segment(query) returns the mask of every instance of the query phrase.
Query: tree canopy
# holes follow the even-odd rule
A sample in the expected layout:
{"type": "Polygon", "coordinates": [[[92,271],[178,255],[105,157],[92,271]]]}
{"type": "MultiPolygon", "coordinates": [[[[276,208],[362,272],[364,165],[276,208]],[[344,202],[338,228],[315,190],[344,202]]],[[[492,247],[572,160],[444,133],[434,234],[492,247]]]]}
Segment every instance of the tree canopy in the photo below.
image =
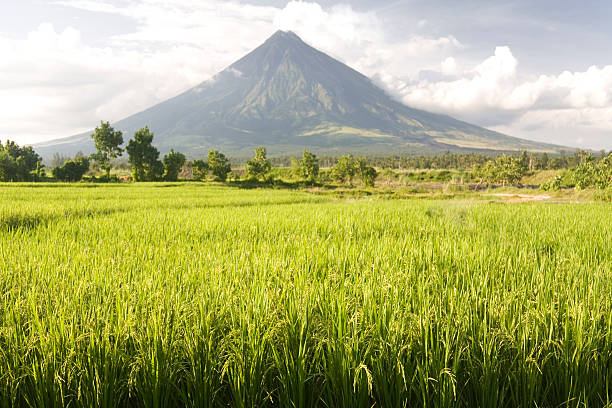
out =
{"type": "Polygon", "coordinates": [[[201,159],[197,159],[192,162],[192,173],[194,177],[194,179],[199,180],[205,180],[207,176],[209,168],[209,166],[207,162],[201,159]]]}
{"type": "Polygon", "coordinates": [[[13,141],[7,140],[3,146],[0,142],[0,181],[30,181],[35,179],[39,175],[35,171],[42,168],[41,164],[42,160],[40,156],[35,152],[31,146],[22,147],[13,141]]]}
{"type": "Polygon", "coordinates": [[[255,155],[252,159],[247,162],[246,168],[246,172],[248,177],[258,179],[265,178],[268,174],[272,167],[271,162],[267,158],[267,152],[265,148],[260,146],[254,149],[255,155]]]}
{"type": "Polygon", "coordinates": [[[208,152],[207,159],[208,165],[213,175],[220,181],[226,181],[228,175],[231,171],[231,166],[226,156],[218,151],[214,150],[209,150],[208,152]]]}
{"type": "Polygon", "coordinates": [[[84,175],[89,169],[90,164],[89,159],[85,156],[80,156],[73,159],[66,160],[61,166],[56,167],[52,169],[52,176],[56,179],[62,181],[70,181],[74,182],[76,181],[80,181],[84,175]]]}
{"type": "Polygon", "coordinates": [[[95,131],[91,136],[94,142],[97,152],[90,157],[98,162],[100,166],[106,173],[106,177],[110,178],[111,160],[121,156],[122,152],[120,145],[123,144],[123,135],[121,131],[117,131],[112,127],[111,127],[109,122],[104,122],[102,120],[100,126],[96,127],[95,131]]]}
{"type": "Polygon", "coordinates": [[[298,160],[294,160],[293,164],[294,170],[298,176],[305,180],[309,182],[314,182],[319,174],[320,166],[319,161],[316,155],[304,149],[302,159],[298,160]]]}
{"type": "Polygon", "coordinates": [[[160,179],[164,170],[163,164],[159,159],[159,152],[152,144],[154,134],[146,127],[135,132],[134,136],[129,142],[126,148],[129,157],[128,161],[132,167],[132,176],[135,181],[152,181],[160,179]]]}
{"type": "Polygon", "coordinates": [[[177,152],[171,149],[170,153],[164,156],[163,160],[164,170],[164,179],[168,181],[176,181],[181,170],[184,164],[185,164],[186,158],[184,154],[177,152]]]}

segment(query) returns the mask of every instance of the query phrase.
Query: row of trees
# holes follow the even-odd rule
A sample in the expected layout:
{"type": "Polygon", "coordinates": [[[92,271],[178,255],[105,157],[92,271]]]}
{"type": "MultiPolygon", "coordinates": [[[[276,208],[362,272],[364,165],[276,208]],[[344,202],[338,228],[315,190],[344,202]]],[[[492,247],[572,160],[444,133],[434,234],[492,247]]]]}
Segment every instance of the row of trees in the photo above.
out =
{"type": "MultiPolygon", "coordinates": [[[[377,168],[404,169],[440,170],[444,169],[469,170],[477,165],[481,166],[498,157],[499,153],[492,152],[488,153],[453,153],[447,152],[441,155],[401,156],[369,156],[365,159],[369,165],[377,168]]],[[[529,171],[542,170],[557,170],[574,168],[580,164],[589,153],[585,151],[578,151],[571,153],[562,151],[557,155],[545,153],[504,153],[520,159],[529,171]]],[[[320,160],[323,167],[330,167],[337,162],[338,157],[324,156],[320,160]]],[[[274,158],[273,164],[280,166],[286,166],[289,162],[288,158],[274,158]]],[[[597,162],[609,154],[602,150],[602,151],[593,156],[597,162]]]]}
{"type": "MultiPolygon", "coordinates": [[[[184,155],[173,150],[160,161],[159,152],[153,145],[154,134],[146,127],[135,132],[134,136],[128,143],[125,149],[129,156],[128,161],[132,169],[132,176],[134,181],[177,180],[181,170],[186,164],[186,159],[184,155]]],[[[102,122],[92,135],[97,152],[90,157],[96,161],[109,177],[111,160],[121,156],[123,151],[120,146],[123,142],[122,133],[113,129],[108,122],[102,122]]],[[[197,180],[206,180],[210,172],[218,181],[225,181],[232,170],[229,159],[221,152],[210,149],[205,160],[197,159],[190,163],[192,175],[197,180]]],[[[272,163],[267,157],[267,150],[263,147],[257,147],[253,158],[246,163],[246,175],[248,179],[264,181],[269,179],[272,168],[272,163]]],[[[354,160],[350,155],[340,159],[339,165],[335,166],[337,174],[342,174],[349,168],[357,169],[347,177],[337,177],[342,180],[352,180],[354,173],[360,173],[365,183],[372,184],[375,173],[374,169],[365,165],[365,160],[354,160]],[[346,164],[346,159],[350,164],[346,164]]],[[[296,174],[300,175],[305,181],[313,182],[317,179],[319,171],[319,163],[315,154],[304,151],[302,160],[293,160],[296,174]]]]}
{"type": "MultiPolygon", "coordinates": [[[[612,187],[612,152],[600,158],[596,158],[593,154],[586,154],[578,165],[565,174],[566,176],[559,175],[552,181],[542,186],[545,189],[559,189],[564,185],[568,187],[574,187],[577,189],[583,189],[592,187],[603,189],[612,187]],[[568,179],[564,182],[564,178],[568,179]]],[[[502,155],[493,160],[489,160],[483,165],[475,165],[473,169],[473,175],[480,180],[481,183],[501,183],[502,185],[518,183],[529,170],[529,165],[527,160],[523,156],[517,157],[502,155]]]]}
{"type": "MultiPolygon", "coordinates": [[[[128,162],[132,169],[132,176],[134,181],[152,181],[159,180],[176,181],[180,172],[187,163],[185,155],[173,150],[160,161],[159,157],[160,153],[153,145],[154,134],[146,127],[135,132],[134,136],[128,143],[125,149],[129,157],[128,162]]],[[[122,150],[120,146],[124,141],[121,132],[114,130],[108,122],[102,122],[92,135],[97,151],[92,157],[106,172],[108,178],[110,174],[110,160],[122,155],[122,150]]],[[[214,150],[209,150],[206,160],[200,159],[194,160],[190,165],[194,178],[198,180],[205,180],[210,172],[218,181],[226,181],[228,176],[232,169],[229,159],[221,152],[214,150]]],[[[270,174],[272,166],[264,147],[257,147],[253,158],[247,162],[246,171],[248,177],[252,179],[265,180],[270,174]]]]}
{"type": "MultiPolygon", "coordinates": [[[[160,160],[160,153],[153,143],[154,135],[147,126],[135,132],[133,137],[122,150],[123,134],[112,127],[109,122],[102,122],[91,135],[97,151],[89,157],[79,154],[74,159],[60,160],[58,155],[56,164],[51,173],[54,178],[64,181],[78,181],[89,171],[92,161],[110,178],[111,162],[126,152],[134,181],[155,181],[159,180],[176,181],[181,171],[188,166],[195,180],[206,180],[210,173],[216,180],[226,181],[232,170],[229,159],[217,150],[209,150],[206,159],[198,159],[188,163],[184,154],[172,150],[160,160]]],[[[412,167],[448,167],[458,168],[473,162],[472,173],[482,183],[516,184],[529,171],[539,168],[549,168],[551,161],[546,154],[536,155],[523,152],[520,156],[504,154],[494,158],[490,156],[477,154],[446,154],[436,157],[427,156],[407,158],[391,157],[383,159],[358,157],[349,154],[333,160],[324,157],[325,163],[334,163],[329,172],[322,178],[352,185],[355,178],[359,178],[364,186],[373,186],[378,175],[371,163],[416,165],[412,167]]],[[[5,145],[0,144],[0,181],[31,181],[45,176],[40,156],[30,147],[22,147],[8,140],[5,145]]],[[[598,187],[603,188],[612,184],[612,152],[607,155],[602,150],[600,159],[585,152],[579,152],[569,157],[564,155],[553,159],[567,164],[579,159],[571,174],[577,188],[598,187]]],[[[305,150],[301,159],[290,158],[294,176],[312,184],[318,180],[322,160],[312,153],[305,150]]],[[[253,158],[246,162],[246,177],[252,180],[269,181],[272,173],[272,160],[267,158],[267,150],[263,147],[257,147],[253,158]]]]}

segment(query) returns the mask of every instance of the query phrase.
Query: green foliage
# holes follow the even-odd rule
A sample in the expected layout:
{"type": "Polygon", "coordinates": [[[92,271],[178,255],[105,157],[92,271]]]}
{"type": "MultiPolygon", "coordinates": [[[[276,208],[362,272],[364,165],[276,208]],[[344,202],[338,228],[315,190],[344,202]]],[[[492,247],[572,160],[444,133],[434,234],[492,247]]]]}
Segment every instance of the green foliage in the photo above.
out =
{"type": "Polygon", "coordinates": [[[375,181],[378,175],[377,171],[372,167],[370,166],[364,166],[364,167],[360,169],[360,172],[363,185],[367,187],[374,187],[375,181]]]}
{"type": "Polygon", "coordinates": [[[476,178],[480,178],[481,182],[492,183],[500,183],[504,185],[509,184],[515,184],[519,182],[525,174],[527,169],[521,159],[506,155],[502,155],[493,160],[489,160],[482,166],[474,165],[473,173],[476,178]]]}
{"type": "Polygon", "coordinates": [[[298,177],[302,178],[302,179],[311,183],[315,181],[319,173],[320,168],[319,161],[316,155],[304,149],[302,159],[293,161],[293,165],[294,171],[298,177]]]}
{"type": "Polygon", "coordinates": [[[540,186],[540,189],[546,191],[558,191],[562,188],[563,182],[563,176],[561,175],[556,175],[554,179],[548,182],[544,183],[540,186]]]}
{"type": "Polygon", "coordinates": [[[21,147],[13,141],[7,140],[4,146],[0,142],[0,181],[34,181],[39,174],[42,168],[41,159],[39,155],[35,152],[31,146],[21,147]]]}
{"type": "Polygon", "coordinates": [[[164,156],[163,160],[164,170],[164,179],[168,181],[174,181],[178,180],[178,175],[186,161],[185,155],[181,153],[176,152],[172,149],[169,154],[164,156]]]}
{"type": "Polygon", "coordinates": [[[105,172],[107,180],[110,178],[111,160],[116,158],[122,155],[122,150],[120,146],[123,142],[123,136],[121,131],[117,131],[107,122],[101,121],[100,126],[96,127],[94,132],[91,136],[94,142],[97,153],[91,155],[91,158],[96,161],[105,172]]]}
{"type": "Polygon", "coordinates": [[[331,171],[331,175],[332,179],[338,182],[343,183],[347,183],[352,184],[353,178],[357,174],[358,170],[357,162],[355,158],[350,154],[339,157],[337,164],[332,167],[331,171]]]}
{"type": "Polygon", "coordinates": [[[338,162],[331,168],[331,178],[338,182],[352,184],[353,178],[358,174],[363,185],[369,187],[373,186],[378,174],[374,168],[367,165],[367,160],[364,158],[355,158],[349,154],[339,158],[338,162]]]}
{"type": "Polygon", "coordinates": [[[80,181],[84,175],[89,170],[90,164],[89,160],[86,156],[81,156],[74,159],[70,159],[64,162],[62,166],[56,167],[52,169],[52,176],[56,179],[62,181],[66,181],[71,182],[80,181]]]}
{"type": "Polygon", "coordinates": [[[257,179],[261,179],[266,178],[272,168],[271,163],[267,158],[267,153],[265,147],[256,147],[255,150],[255,155],[252,159],[247,162],[246,167],[246,171],[247,177],[257,179]]]}
{"type": "Polygon", "coordinates": [[[152,144],[154,133],[149,131],[148,126],[135,132],[133,139],[131,139],[126,147],[126,151],[129,156],[128,161],[132,167],[132,176],[134,181],[152,181],[161,179],[163,171],[163,165],[159,160],[159,152],[152,144]]]}
{"type": "Polygon", "coordinates": [[[358,158],[360,159],[356,159],[355,164],[357,171],[360,176],[363,186],[368,187],[373,187],[376,179],[378,175],[377,171],[372,167],[367,165],[367,161],[363,158],[358,158]]]}
{"type": "Polygon", "coordinates": [[[209,150],[207,158],[208,165],[213,175],[220,181],[226,181],[228,175],[231,171],[231,166],[229,161],[225,155],[215,150],[209,150]]]}
{"type": "Polygon", "coordinates": [[[194,177],[194,179],[199,180],[205,180],[208,174],[209,168],[209,166],[207,162],[203,160],[199,159],[193,161],[192,166],[192,173],[194,177]]]}
{"type": "Polygon", "coordinates": [[[13,158],[4,150],[0,150],[0,181],[16,181],[17,168],[17,164],[13,158]]]}
{"type": "Polygon", "coordinates": [[[342,200],[295,191],[264,189],[249,190],[187,183],[167,188],[164,183],[122,186],[48,185],[32,187],[0,186],[0,407],[403,407],[462,408],[605,407],[610,399],[612,235],[609,203],[504,205],[474,201],[342,200]]]}
{"type": "Polygon", "coordinates": [[[583,189],[591,187],[595,187],[599,189],[605,189],[608,187],[612,187],[612,152],[608,156],[604,157],[600,160],[596,161],[592,154],[586,155],[584,159],[572,172],[572,179],[575,185],[576,189],[583,189]]]}

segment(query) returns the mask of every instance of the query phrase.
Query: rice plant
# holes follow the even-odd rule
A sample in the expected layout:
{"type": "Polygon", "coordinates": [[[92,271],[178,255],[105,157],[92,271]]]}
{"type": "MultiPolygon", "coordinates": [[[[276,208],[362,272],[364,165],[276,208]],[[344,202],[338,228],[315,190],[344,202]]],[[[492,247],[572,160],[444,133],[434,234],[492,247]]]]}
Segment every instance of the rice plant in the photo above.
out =
{"type": "Polygon", "coordinates": [[[346,200],[282,190],[247,190],[193,183],[143,185],[45,185],[7,184],[0,186],[0,406],[269,407],[611,407],[612,395],[612,206],[608,203],[580,204],[527,203],[510,205],[480,201],[346,200]]]}

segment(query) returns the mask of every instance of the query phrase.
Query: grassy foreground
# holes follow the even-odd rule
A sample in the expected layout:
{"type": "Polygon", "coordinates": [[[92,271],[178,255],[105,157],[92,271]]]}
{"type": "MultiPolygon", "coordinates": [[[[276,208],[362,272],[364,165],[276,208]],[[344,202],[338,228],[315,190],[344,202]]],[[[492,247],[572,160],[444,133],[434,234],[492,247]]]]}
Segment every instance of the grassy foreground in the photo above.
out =
{"type": "Polygon", "coordinates": [[[464,201],[344,200],[297,191],[247,190],[191,183],[140,185],[0,185],[0,406],[127,406],[150,407],[176,406],[483,407],[610,407],[612,396],[612,204],[506,204],[464,201]]]}

